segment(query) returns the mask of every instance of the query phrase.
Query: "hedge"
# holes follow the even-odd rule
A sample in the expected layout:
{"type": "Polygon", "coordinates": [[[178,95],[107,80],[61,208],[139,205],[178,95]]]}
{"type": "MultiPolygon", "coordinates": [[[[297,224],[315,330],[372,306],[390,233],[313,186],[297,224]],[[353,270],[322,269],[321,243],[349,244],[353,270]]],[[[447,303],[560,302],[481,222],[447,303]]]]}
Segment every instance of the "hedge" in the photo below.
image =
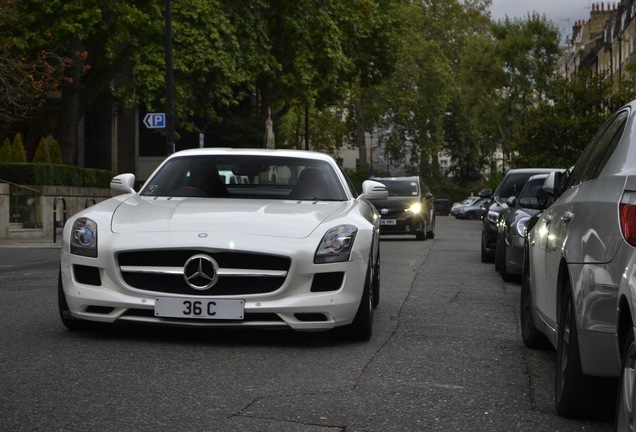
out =
{"type": "Polygon", "coordinates": [[[22,185],[37,185],[60,186],[87,187],[109,188],[110,182],[116,173],[106,170],[82,168],[74,166],[38,163],[0,163],[0,181],[6,181],[22,185]]]}

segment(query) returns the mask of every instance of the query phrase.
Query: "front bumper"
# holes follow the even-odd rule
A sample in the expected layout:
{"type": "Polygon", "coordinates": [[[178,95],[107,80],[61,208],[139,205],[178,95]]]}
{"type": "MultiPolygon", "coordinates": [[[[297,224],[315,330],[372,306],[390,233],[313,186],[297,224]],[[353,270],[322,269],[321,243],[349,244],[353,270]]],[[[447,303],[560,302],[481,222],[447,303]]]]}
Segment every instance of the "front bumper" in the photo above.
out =
{"type": "MultiPolygon", "coordinates": [[[[196,327],[237,327],[290,328],[294,330],[311,331],[327,330],[352,323],[359,306],[364,288],[369,258],[354,253],[348,262],[321,264],[313,264],[313,249],[277,245],[277,253],[291,257],[289,269],[281,285],[273,291],[253,294],[248,291],[230,295],[218,295],[207,293],[160,292],[153,289],[152,285],[131,286],[123,273],[117,258],[119,253],[130,250],[113,248],[110,254],[101,249],[98,258],[89,258],[70,254],[67,250],[63,250],[61,258],[61,277],[63,291],[71,314],[77,319],[107,323],[131,322],[196,327]],[[244,318],[240,320],[226,320],[183,318],[168,318],[155,316],[155,302],[158,297],[169,297],[193,300],[230,299],[244,300],[244,318]],[[340,274],[342,279],[316,290],[316,279],[328,274],[340,274]]],[[[198,245],[197,251],[212,254],[219,251],[215,248],[198,245]]],[[[174,243],[170,249],[193,249],[192,245],[174,243]]],[[[153,250],[152,241],[148,242],[147,250],[153,250]]],[[[260,250],[254,252],[267,253],[272,251],[260,250]]]]}
{"type": "Polygon", "coordinates": [[[422,232],[423,224],[414,216],[393,216],[390,215],[381,217],[380,234],[385,235],[413,235],[422,232]],[[395,221],[388,225],[385,221],[395,221]]]}

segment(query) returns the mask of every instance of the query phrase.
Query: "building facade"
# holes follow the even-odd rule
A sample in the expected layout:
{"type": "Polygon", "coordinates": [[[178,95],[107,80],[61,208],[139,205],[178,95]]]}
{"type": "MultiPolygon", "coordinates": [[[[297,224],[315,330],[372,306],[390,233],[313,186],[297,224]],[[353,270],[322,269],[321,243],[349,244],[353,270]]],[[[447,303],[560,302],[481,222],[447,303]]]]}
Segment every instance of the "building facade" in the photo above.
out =
{"type": "Polygon", "coordinates": [[[572,35],[568,42],[558,63],[558,71],[561,76],[567,78],[583,71],[588,71],[594,74],[604,74],[618,87],[627,74],[626,66],[636,61],[636,22],[634,18],[636,14],[636,0],[623,0],[619,2],[603,2],[591,4],[590,16],[588,20],[577,20],[572,28],[572,35]]]}

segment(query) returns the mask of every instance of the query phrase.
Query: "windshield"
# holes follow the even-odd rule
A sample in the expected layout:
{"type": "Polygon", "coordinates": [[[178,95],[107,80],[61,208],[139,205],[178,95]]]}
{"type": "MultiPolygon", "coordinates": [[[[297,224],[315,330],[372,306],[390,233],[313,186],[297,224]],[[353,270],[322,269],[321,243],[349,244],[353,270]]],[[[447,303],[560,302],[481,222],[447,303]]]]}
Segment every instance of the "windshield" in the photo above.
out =
{"type": "Polygon", "coordinates": [[[173,158],[166,162],[160,169],[144,186],[140,193],[141,196],[194,197],[252,198],[307,200],[346,200],[347,196],[340,180],[332,166],[327,162],[301,158],[239,155],[223,155],[203,156],[199,155],[173,158]]]}
{"type": "Polygon", "coordinates": [[[474,203],[481,198],[474,196],[472,197],[469,197],[464,200],[459,204],[462,205],[469,205],[474,203]]]}
{"type": "Polygon", "coordinates": [[[510,175],[507,179],[505,183],[501,186],[500,198],[504,201],[511,196],[518,197],[525,184],[530,177],[535,174],[531,173],[519,173],[510,175]]]}
{"type": "Polygon", "coordinates": [[[418,185],[417,181],[411,180],[377,180],[386,186],[390,196],[399,197],[409,197],[418,196],[418,185]]]}

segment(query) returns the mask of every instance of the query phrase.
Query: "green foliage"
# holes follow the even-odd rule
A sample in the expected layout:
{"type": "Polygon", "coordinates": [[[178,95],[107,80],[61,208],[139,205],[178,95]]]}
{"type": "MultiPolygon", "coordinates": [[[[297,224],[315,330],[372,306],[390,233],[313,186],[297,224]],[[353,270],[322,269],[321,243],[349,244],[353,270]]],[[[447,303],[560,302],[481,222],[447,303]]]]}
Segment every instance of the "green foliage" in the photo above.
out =
{"type": "Polygon", "coordinates": [[[11,153],[11,157],[10,162],[19,163],[26,163],[27,161],[26,152],[24,148],[21,134],[16,134],[13,141],[11,153]]]}
{"type": "Polygon", "coordinates": [[[33,163],[50,163],[49,147],[48,144],[43,137],[39,142],[32,160],[33,163]]]}
{"type": "Polygon", "coordinates": [[[78,187],[91,187],[108,188],[112,179],[115,175],[113,172],[105,170],[89,169],[65,165],[60,165],[33,163],[0,163],[0,170],[4,180],[23,185],[77,186],[78,187]]]}
{"type": "Polygon", "coordinates": [[[606,120],[620,105],[613,102],[612,82],[608,82],[602,73],[591,77],[586,74],[581,74],[567,79],[557,79],[547,93],[548,99],[542,102],[528,112],[527,122],[522,132],[517,163],[530,167],[560,167],[567,168],[573,165],[588,142],[606,120]]]}
{"type": "Polygon", "coordinates": [[[50,163],[55,164],[59,164],[59,165],[63,164],[60,147],[58,142],[57,140],[53,140],[49,145],[48,150],[50,159],[50,163]]]}
{"type": "Polygon", "coordinates": [[[0,146],[0,163],[8,163],[11,161],[12,157],[12,148],[11,143],[8,137],[4,139],[2,146],[0,146]]]}

